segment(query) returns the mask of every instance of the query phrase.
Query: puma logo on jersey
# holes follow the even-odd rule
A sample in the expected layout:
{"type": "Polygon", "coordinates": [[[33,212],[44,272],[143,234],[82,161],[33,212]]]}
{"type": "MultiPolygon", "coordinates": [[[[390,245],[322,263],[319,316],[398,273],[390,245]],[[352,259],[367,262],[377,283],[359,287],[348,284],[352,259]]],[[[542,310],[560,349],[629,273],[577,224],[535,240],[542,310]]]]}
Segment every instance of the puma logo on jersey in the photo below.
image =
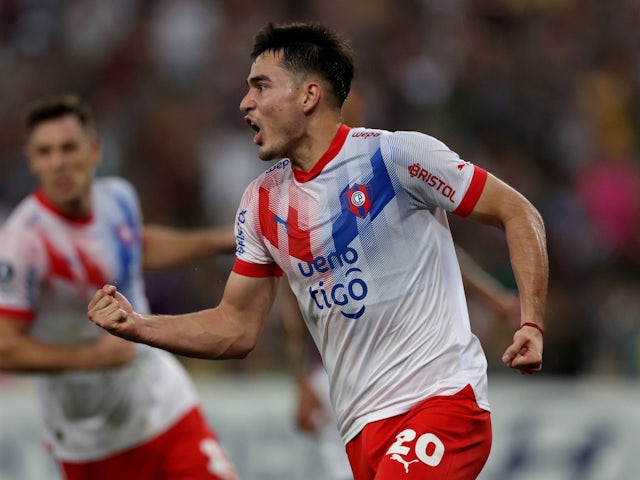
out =
{"type": "Polygon", "coordinates": [[[413,463],[420,461],[418,460],[407,461],[398,454],[396,453],[395,453],[391,455],[390,459],[402,463],[406,473],[409,473],[409,466],[412,462],[413,463]]]}
{"type": "Polygon", "coordinates": [[[289,219],[285,220],[278,216],[279,215],[274,215],[274,219],[276,223],[278,223],[282,224],[287,232],[289,232],[289,227],[288,223],[289,219]]]}

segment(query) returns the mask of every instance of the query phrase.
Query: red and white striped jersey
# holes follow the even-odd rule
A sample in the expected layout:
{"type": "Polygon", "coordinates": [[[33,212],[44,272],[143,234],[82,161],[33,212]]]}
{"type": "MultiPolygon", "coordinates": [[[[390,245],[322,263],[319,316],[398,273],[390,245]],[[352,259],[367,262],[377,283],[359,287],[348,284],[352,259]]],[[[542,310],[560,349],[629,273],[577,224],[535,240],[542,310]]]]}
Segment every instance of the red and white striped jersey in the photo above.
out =
{"type": "MultiPolygon", "coordinates": [[[[87,319],[87,306],[96,290],[106,283],[115,284],[139,312],[148,312],[141,269],[141,215],[136,195],[130,184],[118,177],[94,181],[92,193],[92,216],[84,219],[69,218],[57,210],[40,190],[25,198],[12,213],[0,230],[0,316],[29,323],[30,335],[44,342],[72,345],[84,344],[107,334],[87,319]]],[[[160,350],[140,345],[138,355],[132,364],[119,368],[37,375],[37,381],[45,427],[45,440],[57,458],[68,461],[86,461],[100,458],[144,442],[167,428],[196,404],[196,394],[184,370],[173,356],[160,350]]]]}
{"type": "Polygon", "coordinates": [[[462,160],[439,140],[416,132],[395,132],[342,126],[326,153],[309,173],[294,169],[286,158],[269,169],[246,188],[236,219],[237,257],[234,272],[252,277],[285,273],[298,301],[306,323],[321,354],[330,379],[331,395],[342,437],[347,443],[369,422],[403,413],[429,396],[452,395],[470,383],[481,407],[488,410],[486,360],[479,341],[471,332],[461,276],[446,215],[448,211],[464,216],[470,214],[483,190],[487,173],[482,169],[462,160]]]}

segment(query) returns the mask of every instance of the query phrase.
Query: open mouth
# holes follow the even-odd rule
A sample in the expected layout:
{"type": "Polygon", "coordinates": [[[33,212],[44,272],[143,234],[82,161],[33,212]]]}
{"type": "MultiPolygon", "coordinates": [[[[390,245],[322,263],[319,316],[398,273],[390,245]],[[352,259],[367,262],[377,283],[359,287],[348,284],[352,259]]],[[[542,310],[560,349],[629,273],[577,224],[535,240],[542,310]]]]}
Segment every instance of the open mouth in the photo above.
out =
{"type": "Polygon", "coordinates": [[[249,127],[256,132],[256,133],[253,139],[254,143],[260,145],[261,140],[260,135],[261,130],[260,126],[248,118],[244,118],[249,127]]]}
{"type": "Polygon", "coordinates": [[[248,118],[245,118],[246,123],[248,124],[250,128],[251,128],[255,131],[258,132],[260,131],[260,127],[258,125],[248,118]]]}

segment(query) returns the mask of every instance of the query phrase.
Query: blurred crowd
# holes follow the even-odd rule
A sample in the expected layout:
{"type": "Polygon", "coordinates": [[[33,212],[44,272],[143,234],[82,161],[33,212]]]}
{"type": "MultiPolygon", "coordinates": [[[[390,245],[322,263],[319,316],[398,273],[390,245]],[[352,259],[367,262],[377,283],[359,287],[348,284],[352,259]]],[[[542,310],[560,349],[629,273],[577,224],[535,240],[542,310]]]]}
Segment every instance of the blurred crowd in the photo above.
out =
{"type": "MultiPolygon", "coordinates": [[[[636,0],[270,0],[1,0],[0,5],[0,172],[0,221],[34,185],[21,152],[23,109],[36,96],[63,91],[77,91],[94,106],[104,150],[100,174],[126,176],[139,189],[145,221],[185,227],[231,223],[244,186],[269,165],[260,162],[238,105],[245,92],[254,33],[268,21],[317,20],[332,26],[352,41],[357,61],[356,83],[365,98],[365,126],[397,130],[419,130],[441,139],[465,159],[484,167],[517,188],[537,206],[546,220],[551,274],[545,347],[545,371],[560,374],[640,374],[640,53],[640,3],[636,0]]],[[[233,258],[223,258],[175,272],[151,275],[147,278],[153,308],[172,313],[213,305],[220,295],[233,258]]],[[[490,273],[511,289],[515,286],[502,233],[451,217],[453,237],[490,273]]],[[[256,351],[245,360],[217,363],[215,368],[249,369],[280,368],[286,365],[280,323],[274,318],[256,351]]],[[[500,357],[512,333],[471,297],[472,324],[486,347],[491,369],[501,370],[500,357]]]]}

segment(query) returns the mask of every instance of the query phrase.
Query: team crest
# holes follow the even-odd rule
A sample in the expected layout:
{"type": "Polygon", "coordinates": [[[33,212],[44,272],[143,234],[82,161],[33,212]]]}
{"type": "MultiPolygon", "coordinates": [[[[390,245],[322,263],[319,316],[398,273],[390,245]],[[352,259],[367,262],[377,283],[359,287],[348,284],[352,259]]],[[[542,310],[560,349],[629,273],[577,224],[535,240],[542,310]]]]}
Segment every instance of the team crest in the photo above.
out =
{"type": "Polygon", "coordinates": [[[135,234],[131,226],[127,222],[123,222],[116,226],[116,233],[119,240],[126,246],[130,246],[134,243],[135,239],[135,234]]]}
{"type": "Polygon", "coordinates": [[[358,217],[365,218],[370,211],[373,194],[373,188],[371,184],[363,185],[355,184],[344,192],[341,199],[345,207],[358,217]]]}

